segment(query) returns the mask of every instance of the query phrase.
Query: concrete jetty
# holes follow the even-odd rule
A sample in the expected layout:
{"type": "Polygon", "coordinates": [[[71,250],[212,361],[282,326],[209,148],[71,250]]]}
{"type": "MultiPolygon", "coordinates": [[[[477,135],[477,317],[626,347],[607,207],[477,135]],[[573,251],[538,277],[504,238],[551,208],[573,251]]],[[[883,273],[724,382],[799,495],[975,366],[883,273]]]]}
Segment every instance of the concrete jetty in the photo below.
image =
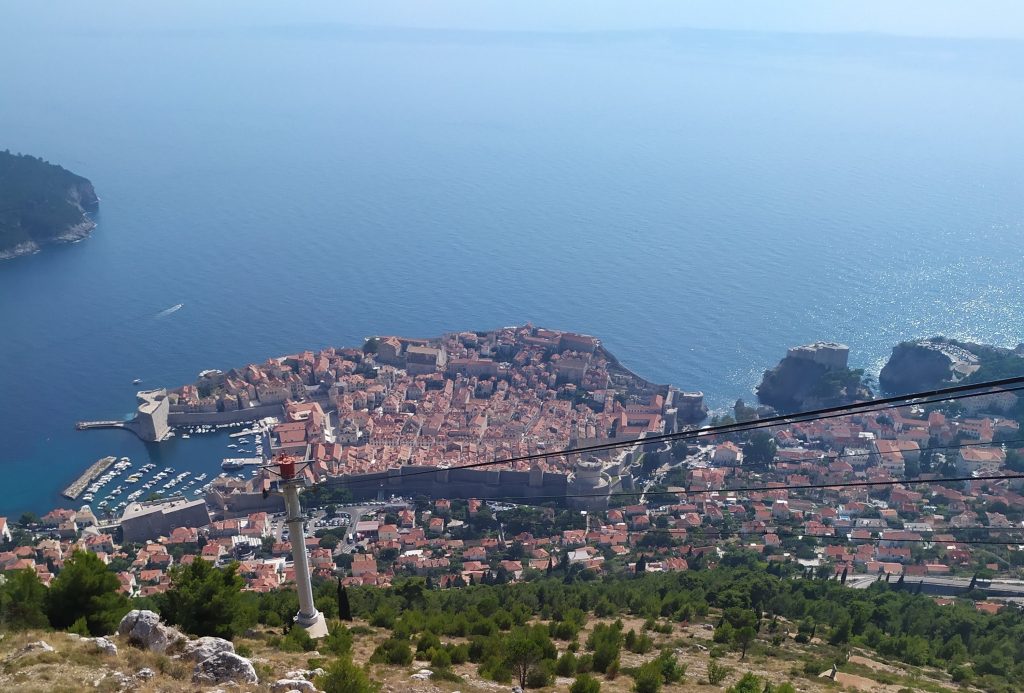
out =
{"type": "Polygon", "coordinates": [[[89,484],[94,479],[102,474],[115,462],[117,458],[112,456],[108,456],[101,459],[93,464],[72,484],[63,491],[62,495],[72,500],[76,500],[81,493],[89,484]]]}
{"type": "Polygon", "coordinates": [[[76,423],[76,430],[84,430],[104,428],[114,428],[131,429],[132,422],[128,421],[80,421],[76,423]]]}

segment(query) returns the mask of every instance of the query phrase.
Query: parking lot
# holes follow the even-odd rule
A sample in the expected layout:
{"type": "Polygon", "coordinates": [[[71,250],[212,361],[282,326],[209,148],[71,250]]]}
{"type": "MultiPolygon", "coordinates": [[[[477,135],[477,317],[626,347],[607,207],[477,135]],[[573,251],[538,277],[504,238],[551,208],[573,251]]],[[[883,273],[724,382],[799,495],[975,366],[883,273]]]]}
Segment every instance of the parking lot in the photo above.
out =
{"type": "MultiPolygon", "coordinates": [[[[336,506],[336,516],[328,519],[326,508],[320,508],[304,509],[306,536],[310,537],[314,536],[316,531],[326,529],[346,530],[357,522],[366,514],[374,515],[383,509],[384,502],[366,502],[358,505],[336,506]]],[[[272,535],[276,541],[290,541],[289,529],[285,521],[285,513],[274,513],[270,518],[272,535]]]]}

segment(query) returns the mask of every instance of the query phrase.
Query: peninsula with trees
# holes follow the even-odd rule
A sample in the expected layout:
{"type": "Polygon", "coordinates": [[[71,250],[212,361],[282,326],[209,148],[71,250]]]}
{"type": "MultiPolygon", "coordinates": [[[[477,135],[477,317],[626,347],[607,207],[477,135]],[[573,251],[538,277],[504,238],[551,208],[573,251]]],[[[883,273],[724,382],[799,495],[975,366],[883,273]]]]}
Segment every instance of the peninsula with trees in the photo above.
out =
{"type": "Polygon", "coordinates": [[[46,244],[77,241],[87,237],[96,225],[89,215],[98,207],[98,198],[90,181],[59,166],[29,155],[14,154],[7,150],[0,152],[0,260],[38,252],[46,244]]]}

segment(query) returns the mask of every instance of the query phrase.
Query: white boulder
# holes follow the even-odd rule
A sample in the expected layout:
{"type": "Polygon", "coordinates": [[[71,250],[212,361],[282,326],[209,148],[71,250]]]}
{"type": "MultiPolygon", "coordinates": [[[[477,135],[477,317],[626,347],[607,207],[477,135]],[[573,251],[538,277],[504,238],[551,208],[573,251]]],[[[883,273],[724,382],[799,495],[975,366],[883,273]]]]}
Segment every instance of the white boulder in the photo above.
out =
{"type": "Polygon", "coordinates": [[[43,640],[39,640],[28,643],[20,649],[19,656],[37,653],[43,653],[52,652],[56,651],[53,647],[43,640]]]}
{"type": "Polygon", "coordinates": [[[103,654],[116,656],[118,654],[118,650],[116,644],[106,637],[96,637],[91,640],[103,654]]]}
{"type": "Polygon", "coordinates": [[[205,683],[223,683],[231,681],[239,683],[257,683],[258,677],[252,663],[248,660],[232,652],[221,651],[196,664],[193,673],[193,681],[205,683]]]}
{"type": "Polygon", "coordinates": [[[185,643],[182,654],[184,658],[197,662],[201,662],[221,652],[235,653],[234,645],[229,641],[224,639],[210,636],[205,636],[194,640],[190,640],[185,643]]]}
{"type": "Polygon", "coordinates": [[[161,623],[158,613],[146,610],[131,610],[121,621],[118,628],[118,634],[126,636],[131,643],[158,653],[163,653],[174,644],[185,638],[177,629],[161,623]]]}

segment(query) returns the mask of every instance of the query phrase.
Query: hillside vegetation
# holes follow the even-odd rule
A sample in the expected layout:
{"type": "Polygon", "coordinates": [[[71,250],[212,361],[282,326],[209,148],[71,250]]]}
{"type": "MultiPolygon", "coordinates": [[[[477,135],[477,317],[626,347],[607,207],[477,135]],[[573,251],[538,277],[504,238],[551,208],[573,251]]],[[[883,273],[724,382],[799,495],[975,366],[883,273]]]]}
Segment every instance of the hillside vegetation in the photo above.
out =
{"type": "Polygon", "coordinates": [[[114,671],[132,678],[140,667],[156,671],[144,690],[189,690],[189,671],[172,653],[136,652],[122,640],[115,658],[75,645],[74,636],[108,633],[128,607],[157,609],[163,619],[194,635],[219,633],[232,638],[238,653],[251,658],[264,688],[295,668],[324,669],[315,682],[321,690],[354,693],[377,690],[492,690],[503,687],[652,692],[703,686],[740,693],[834,690],[835,686],[895,693],[906,690],[953,691],[966,687],[999,693],[1019,691],[1024,683],[1024,616],[1009,608],[997,614],[979,613],[968,600],[944,604],[915,593],[911,585],[878,583],[866,590],[848,589],[835,580],[808,579],[791,567],[759,563],[751,553],[728,553],[717,566],[692,571],[597,579],[586,571],[556,568],[527,582],[440,590],[419,578],[401,580],[389,589],[354,587],[338,593],[336,582],[322,581],[316,587],[317,605],[331,620],[331,635],[317,643],[288,623],[298,607],[294,593],[285,589],[262,594],[243,592],[231,569],[214,569],[201,561],[175,570],[168,593],[127,603],[104,578],[102,563],[77,553],[48,590],[28,571],[10,574],[0,590],[0,628],[9,632],[0,642],[0,684],[26,690],[93,690],[93,680],[120,680],[114,671]],[[57,653],[24,650],[27,642],[49,639],[57,653]],[[43,631],[72,621],[66,636],[43,631]],[[29,682],[48,681],[52,687],[32,688],[29,682]],[[84,599],[70,600],[72,591],[81,590],[84,599]],[[834,668],[835,681],[820,677],[834,668]]]}
{"type": "Polygon", "coordinates": [[[85,212],[95,207],[98,201],[92,185],[88,180],[61,167],[31,156],[2,151],[0,155],[0,257],[36,251],[43,244],[85,237],[94,225],[85,212]]]}

